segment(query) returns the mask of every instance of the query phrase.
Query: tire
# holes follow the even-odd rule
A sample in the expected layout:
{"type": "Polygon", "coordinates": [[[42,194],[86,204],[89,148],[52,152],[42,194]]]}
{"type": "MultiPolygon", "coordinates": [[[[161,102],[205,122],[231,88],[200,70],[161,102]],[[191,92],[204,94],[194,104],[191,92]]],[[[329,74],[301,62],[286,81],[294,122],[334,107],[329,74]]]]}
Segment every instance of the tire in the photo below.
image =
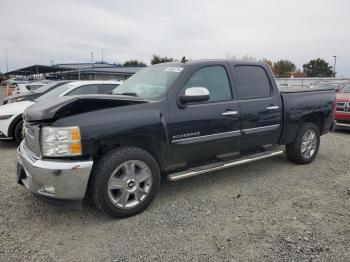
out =
{"type": "Polygon", "coordinates": [[[90,188],[90,196],[95,204],[102,212],[114,217],[126,217],[135,215],[145,210],[155,197],[160,183],[160,172],[159,167],[155,159],[148,153],[144,150],[132,147],[126,147],[109,151],[96,161],[93,167],[90,188]]]}
{"type": "Polygon", "coordinates": [[[307,164],[312,162],[315,158],[318,152],[320,144],[320,135],[318,127],[312,123],[303,123],[299,129],[294,143],[286,145],[286,149],[287,157],[293,162],[300,164],[307,164]],[[311,136],[310,134],[314,134],[314,139],[310,140],[311,136]],[[309,152],[310,154],[306,153],[309,152]]]}
{"type": "Polygon", "coordinates": [[[21,121],[23,120],[19,121],[16,125],[14,129],[14,139],[19,145],[23,139],[23,121],[21,121]]]}

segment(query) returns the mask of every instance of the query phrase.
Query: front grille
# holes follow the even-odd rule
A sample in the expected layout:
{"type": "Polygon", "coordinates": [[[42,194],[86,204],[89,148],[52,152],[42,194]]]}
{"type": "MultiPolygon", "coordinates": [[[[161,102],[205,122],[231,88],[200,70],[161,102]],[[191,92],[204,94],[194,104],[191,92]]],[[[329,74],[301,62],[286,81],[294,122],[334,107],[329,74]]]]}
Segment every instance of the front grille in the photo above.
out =
{"type": "Polygon", "coordinates": [[[38,157],[40,157],[40,144],[39,140],[40,136],[40,129],[39,125],[35,125],[24,122],[23,126],[24,130],[24,139],[26,147],[31,151],[38,157]]]}
{"type": "Polygon", "coordinates": [[[350,102],[346,103],[348,102],[338,102],[336,105],[336,112],[343,112],[350,113],[350,102]]]}

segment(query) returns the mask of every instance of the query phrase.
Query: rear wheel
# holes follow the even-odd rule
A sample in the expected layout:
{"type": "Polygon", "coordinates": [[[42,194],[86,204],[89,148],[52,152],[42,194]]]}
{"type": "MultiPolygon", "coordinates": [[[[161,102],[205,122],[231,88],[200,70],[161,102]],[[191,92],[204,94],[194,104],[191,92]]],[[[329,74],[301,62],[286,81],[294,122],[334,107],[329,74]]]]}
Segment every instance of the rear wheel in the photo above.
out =
{"type": "Polygon", "coordinates": [[[294,143],[286,145],[286,151],[288,158],[292,161],[296,163],[303,164],[307,164],[313,161],[317,154],[319,149],[320,141],[320,136],[318,127],[312,123],[304,123],[300,128],[294,143]]]}
{"type": "Polygon", "coordinates": [[[18,122],[15,127],[14,132],[14,138],[17,143],[20,144],[23,139],[23,122],[22,120],[18,122]]]}
{"type": "Polygon", "coordinates": [[[91,190],[92,196],[97,207],[102,211],[114,217],[125,217],[134,215],[143,211],[151,203],[155,196],[160,182],[160,174],[158,164],[152,156],[143,150],[136,148],[122,148],[110,151],[100,158],[94,167],[92,175],[92,186],[91,190]]]}

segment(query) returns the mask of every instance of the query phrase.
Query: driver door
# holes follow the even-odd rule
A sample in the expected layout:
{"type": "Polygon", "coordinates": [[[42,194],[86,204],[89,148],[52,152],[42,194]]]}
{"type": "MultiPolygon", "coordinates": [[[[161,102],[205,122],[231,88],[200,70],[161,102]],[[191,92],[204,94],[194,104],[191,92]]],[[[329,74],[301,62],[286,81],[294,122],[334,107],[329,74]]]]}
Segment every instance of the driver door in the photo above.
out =
{"type": "Polygon", "coordinates": [[[238,151],[240,135],[240,124],[239,103],[233,99],[231,84],[226,64],[218,64],[199,68],[191,75],[181,89],[179,95],[183,94],[185,90],[191,87],[205,87],[209,92],[209,100],[204,102],[195,102],[180,106],[176,106],[169,113],[169,131],[171,144],[170,149],[173,157],[172,162],[175,165],[191,165],[195,163],[214,160],[219,157],[238,151]]]}

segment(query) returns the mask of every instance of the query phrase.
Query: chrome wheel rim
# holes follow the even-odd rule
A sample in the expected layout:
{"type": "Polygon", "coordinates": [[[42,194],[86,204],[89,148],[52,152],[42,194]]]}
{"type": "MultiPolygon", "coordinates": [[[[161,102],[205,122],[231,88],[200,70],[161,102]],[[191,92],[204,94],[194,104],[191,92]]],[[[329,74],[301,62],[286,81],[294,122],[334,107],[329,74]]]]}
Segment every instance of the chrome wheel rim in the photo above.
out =
{"type": "Polygon", "coordinates": [[[126,209],[135,207],[144,201],[149,193],[151,189],[153,180],[152,174],[150,169],[144,162],[137,160],[130,160],[123,163],[116,168],[112,174],[109,179],[107,190],[110,201],[118,208],[126,209]]]}
{"type": "Polygon", "coordinates": [[[306,131],[302,139],[301,148],[301,153],[303,156],[304,157],[308,159],[312,157],[314,154],[316,150],[317,146],[317,137],[316,132],[312,129],[310,129],[306,131]]]}

